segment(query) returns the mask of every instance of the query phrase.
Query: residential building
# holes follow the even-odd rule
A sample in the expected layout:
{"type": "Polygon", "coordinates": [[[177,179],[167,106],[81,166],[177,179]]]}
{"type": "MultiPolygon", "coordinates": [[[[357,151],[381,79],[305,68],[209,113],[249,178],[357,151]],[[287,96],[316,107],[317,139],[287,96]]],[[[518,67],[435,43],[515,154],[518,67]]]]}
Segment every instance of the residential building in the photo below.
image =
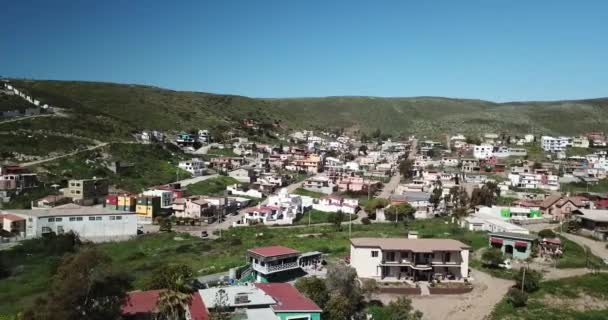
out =
{"type": "Polygon", "coordinates": [[[524,260],[529,258],[537,241],[537,236],[533,235],[519,233],[498,232],[489,234],[489,246],[500,249],[506,257],[520,260],[524,260]]]}
{"type": "Polygon", "coordinates": [[[558,221],[562,221],[571,217],[573,212],[584,207],[585,206],[580,199],[572,197],[565,197],[560,194],[554,194],[547,197],[541,202],[540,207],[541,212],[545,215],[551,216],[554,220],[558,221]]]}
{"type": "Polygon", "coordinates": [[[0,211],[3,214],[8,214],[11,223],[8,231],[25,238],[37,238],[49,233],[61,234],[66,233],[71,231],[77,233],[82,239],[97,242],[101,241],[120,240],[124,240],[136,235],[137,231],[137,217],[132,213],[112,210],[101,207],[86,207],[73,204],[66,204],[66,205],[45,209],[19,210],[4,210],[0,211]],[[18,226],[18,229],[14,229],[13,226],[18,226]]]}
{"type": "Polygon", "coordinates": [[[579,137],[574,137],[572,140],[572,146],[578,148],[588,148],[590,147],[590,143],[589,139],[585,136],[577,136],[579,137]]]}
{"type": "Polygon", "coordinates": [[[75,203],[79,203],[85,205],[91,205],[105,202],[105,196],[108,195],[109,183],[107,179],[100,179],[95,178],[91,179],[68,180],[68,186],[63,190],[64,196],[72,198],[75,203]]]}
{"type": "MultiPolygon", "coordinates": [[[[126,320],[146,320],[157,319],[158,315],[158,301],[164,290],[149,290],[145,291],[134,291],[128,293],[124,303],[121,308],[121,319],[126,320]]],[[[208,320],[210,319],[208,310],[199,292],[194,292],[191,296],[190,303],[184,320],[208,320]]]]}
{"type": "Polygon", "coordinates": [[[233,185],[227,186],[226,191],[227,189],[228,194],[233,195],[243,196],[255,198],[263,198],[264,194],[258,190],[250,188],[245,188],[239,184],[237,184],[233,185]]]}
{"type": "Polygon", "coordinates": [[[331,180],[326,177],[313,177],[303,181],[302,188],[309,191],[321,193],[326,194],[330,194],[334,193],[337,189],[335,184],[331,180]]]}
{"type": "Polygon", "coordinates": [[[319,199],[318,203],[313,204],[313,209],[321,211],[330,212],[342,212],[348,214],[356,214],[357,210],[359,206],[358,199],[354,198],[346,198],[341,196],[335,195],[329,195],[323,197],[319,199]]]}
{"type": "Polygon", "coordinates": [[[604,241],[608,239],[608,210],[599,210],[583,209],[581,208],[574,211],[574,218],[581,222],[581,233],[588,235],[600,240],[604,241]]]}
{"type": "Polygon", "coordinates": [[[388,238],[352,238],[351,242],[350,255],[350,263],[360,278],[372,278],[389,281],[401,279],[408,279],[428,281],[437,277],[442,277],[446,279],[465,279],[469,277],[469,255],[470,247],[457,240],[447,239],[388,238]]]}
{"type": "Polygon", "coordinates": [[[299,274],[301,271],[301,267],[299,263],[301,252],[284,246],[271,246],[267,247],[260,247],[247,250],[247,257],[250,264],[252,275],[254,275],[256,282],[272,282],[273,279],[284,279],[292,275],[299,274]]]}
{"type": "Polygon", "coordinates": [[[247,168],[241,168],[232,171],[228,173],[229,176],[235,179],[241,183],[252,183],[256,181],[257,179],[257,174],[253,169],[247,168]]]}
{"type": "Polygon", "coordinates": [[[479,145],[475,145],[473,151],[473,156],[477,159],[485,159],[491,157],[493,154],[494,146],[490,144],[483,144],[479,145]]]}
{"type": "Polygon", "coordinates": [[[314,154],[309,154],[306,158],[302,159],[295,160],[293,163],[297,171],[299,171],[316,174],[322,167],[322,160],[321,156],[314,154]]]}
{"type": "Polygon", "coordinates": [[[560,152],[565,152],[567,147],[572,145],[572,139],[569,137],[561,137],[541,136],[541,146],[544,151],[549,152],[555,153],[560,152]]]}
{"type": "Polygon", "coordinates": [[[172,207],[173,197],[173,192],[169,190],[159,189],[150,189],[152,190],[147,190],[143,192],[144,197],[145,196],[158,197],[160,198],[160,208],[164,210],[168,210],[172,207]]]}
{"type": "Polygon", "coordinates": [[[322,311],[314,302],[303,295],[294,287],[290,284],[286,283],[258,283],[254,284],[242,285],[223,287],[216,287],[199,290],[199,293],[208,309],[212,311],[216,308],[216,297],[221,294],[225,296],[226,300],[225,308],[231,313],[230,319],[251,320],[320,320],[322,311]]]}
{"type": "Polygon", "coordinates": [[[194,177],[196,177],[204,175],[205,169],[204,161],[198,158],[192,158],[191,160],[181,161],[179,162],[178,167],[188,172],[194,177]]]}

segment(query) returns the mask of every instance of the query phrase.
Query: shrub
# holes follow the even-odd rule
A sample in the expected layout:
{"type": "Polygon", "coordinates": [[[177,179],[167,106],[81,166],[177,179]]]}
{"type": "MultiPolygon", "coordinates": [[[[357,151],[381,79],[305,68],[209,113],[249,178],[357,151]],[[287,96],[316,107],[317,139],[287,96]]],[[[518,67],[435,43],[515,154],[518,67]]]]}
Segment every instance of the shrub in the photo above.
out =
{"type": "Polygon", "coordinates": [[[555,238],[556,236],[555,232],[554,232],[550,229],[543,229],[538,233],[539,237],[544,238],[555,238]]]}
{"type": "Polygon", "coordinates": [[[232,246],[238,246],[242,245],[242,240],[239,238],[232,238],[231,240],[230,238],[229,244],[232,246]]]}
{"type": "Polygon", "coordinates": [[[372,223],[371,222],[369,218],[365,217],[361,219],[361,223],[364,225],[368,225],[372,223]]]}
{"type": "Polygon", "coordinates": [[[542,278],[542,274],[535,270],[528,268],[521,268],[518,273],[514,275],[514,279],[516,283],[515,287],[521,289],[522,287],[522,281],[523,283],[523,290],[529,293],[533,292],[539,289],[540,285],[540,282],[542,278]],[[525,278],[524,275],[524,270],[525,272],[525,278]]]}
{"type": "Polygon", "coordinates": [[[511,304],[512,306],[516,308],[523,307],[527,305],[528,298],[528,294],[516,288],[510,288],[507,294],[507,302],[511,304]]]}

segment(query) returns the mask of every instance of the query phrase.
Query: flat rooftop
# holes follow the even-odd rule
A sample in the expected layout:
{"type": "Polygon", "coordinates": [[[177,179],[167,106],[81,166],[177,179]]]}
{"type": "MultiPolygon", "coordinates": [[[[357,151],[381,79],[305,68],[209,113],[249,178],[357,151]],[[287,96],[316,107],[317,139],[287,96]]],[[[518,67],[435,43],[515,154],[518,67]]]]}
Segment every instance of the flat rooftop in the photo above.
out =
{"type": "Polygon", "coordinates": [[[470,248],[469,246],[457,240],[449,239],[418,239],[396,238],[353,238],[351,241],[352,245],[356,247],[376,247],[385,250],[398,250],[418,252],[449,251],[458,251],[470,248]]]}
{"type": "Polygon", "coordinates": [[[123,215],[134,214],[136,213],[109,209],[102,207],[79,206],[72,204],[68,205],[45,209],[16,210],[2,210],[3,213],[10,213],[18,215],[23,215],[31,217],[43,217],[66,216],[78,216],[101,215],[123,215]]]}

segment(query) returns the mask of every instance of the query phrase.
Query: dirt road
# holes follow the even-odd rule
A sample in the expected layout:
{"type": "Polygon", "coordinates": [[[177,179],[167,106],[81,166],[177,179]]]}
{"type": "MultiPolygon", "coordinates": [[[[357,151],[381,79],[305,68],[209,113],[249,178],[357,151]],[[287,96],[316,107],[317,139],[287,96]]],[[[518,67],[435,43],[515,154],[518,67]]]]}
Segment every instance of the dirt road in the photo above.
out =
{"type": "MultiPolygon", "coordinates": [[[[428,320],[480,320],[490,315],[493,310],[495,305],[502,299],[514,282],[509,280],[498,279],[477,270],[473,270],[472,275],[475,279],[474,281],[475,287],[473,291],[467,294],[457,295],[441,295],[419,296],[411,296],[413,306],[424,314],[423,319],[428,320]]],[[[378,295],[378,297],[384,304],[399,296],[393,295],[378,295]]]]}

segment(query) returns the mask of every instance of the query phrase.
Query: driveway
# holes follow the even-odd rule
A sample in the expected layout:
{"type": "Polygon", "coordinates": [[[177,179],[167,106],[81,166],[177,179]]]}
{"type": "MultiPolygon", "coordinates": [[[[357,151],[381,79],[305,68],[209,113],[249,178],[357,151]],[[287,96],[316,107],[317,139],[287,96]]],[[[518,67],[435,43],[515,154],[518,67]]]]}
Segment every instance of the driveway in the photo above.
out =
{"type": "MultiPolygon", "coordinates": [[[[410,296],[414,308],[423,312],[423,319],[428,320],[443,320],[447,319],[454,320],[478,320],[483,319],[491,314],[496,304],[501,301],[509,289],[514,285],[513,281],[496,278],[477,270],[472,270],[472,275],[474,278],[474,288],[472,292],[460,295],[440,295],[418,296],[410,296]]],[[[383,294],[375,296],[385,304],[399,297],[399,295],[390,295],[383,294]]]]}

